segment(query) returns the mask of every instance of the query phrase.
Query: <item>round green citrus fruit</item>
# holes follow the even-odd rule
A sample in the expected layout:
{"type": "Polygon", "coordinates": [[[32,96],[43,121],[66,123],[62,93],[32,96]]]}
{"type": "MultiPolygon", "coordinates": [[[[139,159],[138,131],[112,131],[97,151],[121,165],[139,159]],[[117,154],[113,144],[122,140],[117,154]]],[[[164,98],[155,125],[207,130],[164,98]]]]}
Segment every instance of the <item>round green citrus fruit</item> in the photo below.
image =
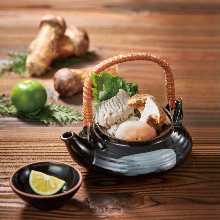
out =
{"type": "Polygon", "coordinates": [[[38,112],[44,107],[47,100],[47,95],[46,90],[41,83],[35,80],[26,80],[19,83],[12,89],[11,98],[12,103],[16,108],[18,112],[25,113],[36,113],[38,112]]]}

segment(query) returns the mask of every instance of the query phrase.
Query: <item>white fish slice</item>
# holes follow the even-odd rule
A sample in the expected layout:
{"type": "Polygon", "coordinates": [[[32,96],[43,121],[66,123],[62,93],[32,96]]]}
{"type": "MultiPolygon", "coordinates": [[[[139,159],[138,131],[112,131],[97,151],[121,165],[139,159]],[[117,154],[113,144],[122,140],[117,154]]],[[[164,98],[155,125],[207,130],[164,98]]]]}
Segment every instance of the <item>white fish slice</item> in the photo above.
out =
{"type": "Polygon", "coordinates": [[[125,91],[121,89],[117,94],[116,96],[112,97],[112,98],[102,102],[100,104],[97,108],[95,116],[95,122],[102,126],[106,128],[109,128],[114,124],[127,120],[129,117],[130,116],[134,114],[134,109],[128,107],[127,100],[128,102],[129,96],[125,91]]]}

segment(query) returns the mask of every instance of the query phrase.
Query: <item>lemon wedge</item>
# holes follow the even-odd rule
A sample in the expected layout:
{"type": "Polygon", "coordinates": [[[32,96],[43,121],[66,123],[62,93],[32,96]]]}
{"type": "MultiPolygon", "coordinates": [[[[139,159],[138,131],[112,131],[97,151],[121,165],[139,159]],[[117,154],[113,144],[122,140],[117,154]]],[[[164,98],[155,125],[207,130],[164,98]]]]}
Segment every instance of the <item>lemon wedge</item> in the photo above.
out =
{"type": "Polygon", "coordinates": [[[29,177],[29,183],[32,190],[36,193],[40,195],[52,195],[56,193],[61,190],[65,183],[65,181],[56,177],[48,175],[44,173],[38,171],[32,170],[29,177]]]}

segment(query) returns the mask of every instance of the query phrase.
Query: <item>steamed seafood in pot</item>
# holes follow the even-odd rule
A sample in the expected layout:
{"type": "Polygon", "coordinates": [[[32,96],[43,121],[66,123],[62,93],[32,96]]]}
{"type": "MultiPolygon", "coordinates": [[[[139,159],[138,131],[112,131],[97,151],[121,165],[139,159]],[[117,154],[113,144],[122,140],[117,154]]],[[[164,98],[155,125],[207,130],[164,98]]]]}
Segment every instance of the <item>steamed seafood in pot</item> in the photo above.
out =
{"type": "MultiPolygon", "coordinates": [[[[96,107],[96,112],[94,118],[95,122],[105,128],[109,134],[114,137],[122,140],[131,141],[145,141],[150,140],[154,138],[161,132],[161,128],[165,125],[170,124],[170,121],[163,109],[159,105],[155,100],[153,96],[146,94],[129,94],[129,90],[126,89],[126,82],[122,80],[122,83],[116,89],[113,94],[106,94],[108,98],[99,102],[96,107]]],[[[105,90],[105,86],[100,90],[105,90]]],[[[108,80],[112,80],[110,76],[108,80]]],[[[112,76],[113,78],[116,76],[112,76]]],[[[106,79],[106,72],[105,77],[106,79]]]]}

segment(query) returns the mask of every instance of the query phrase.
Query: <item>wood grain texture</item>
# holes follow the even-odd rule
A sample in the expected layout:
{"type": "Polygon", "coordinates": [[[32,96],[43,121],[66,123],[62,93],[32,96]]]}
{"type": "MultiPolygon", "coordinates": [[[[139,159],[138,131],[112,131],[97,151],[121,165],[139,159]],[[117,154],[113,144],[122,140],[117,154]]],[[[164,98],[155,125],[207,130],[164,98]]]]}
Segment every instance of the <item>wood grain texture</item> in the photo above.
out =
{"type": "MultiPolygon", "coordinates": [[[[41,0],[35,1],[22,0],[18,1],[8,0],[0,2],[0,58],[5,58],[8,51],[20,51],[25,50],[37,31],[37,26],[41,17],[46,14],[51,13],[64,16],[68,23],[86,28],[91,38],[91,47],[100,57],[92,63],[82,63],[74,67],[89,66],[111,56],[132,51],[146,51],[165,58],[170,63],[174,73],[177,96],[183,97],[184,105],[184,122],[193,137],[194,144],[191,157],[182,165],[164,174],[143,176],[134,178],[121,178],[97,173],[89,172],[71,159],[64,145],[59,139],[59,135],[66,130],[80,131],[82,124],[77,123],[70,127],[49,127],[38,124],[23,122],[13,118],[0,118],[0,220],[21,220],[25,219],[38,220],[79,219],[168,219],[220,219],[220,68],[220,2],[216,0],[194,0],[190,1],[180,0],[164,0],[134,1],[130,0],[98,1],[41,0]],[[30,162],[39,160],[54,160],[66,162],[72,164],[81,170],[83,174],[83,184],[76,196],[70,202],[60,209],[49,212],[39,211],[27,205],[11,191],[8,181],[10,176],[16,168],[30,162]]],[[[163,75],[160,68],[153,64],[144,62],[135,62],[119,66],[122,76],[139,83],[143,91],[153,94],[162,102],[165,100],[163,80],[163,75]]],[[[57,97],[50,78],[40,79],[48,89],[56,101],[72,105],[77,108],[81,109],[81,96],[68,100],[61,101],[57,97]]],[[[12,86],[21,79],[17,76],[9,74],[0,78],[0,93],[8,94],[12,86]]]]}

